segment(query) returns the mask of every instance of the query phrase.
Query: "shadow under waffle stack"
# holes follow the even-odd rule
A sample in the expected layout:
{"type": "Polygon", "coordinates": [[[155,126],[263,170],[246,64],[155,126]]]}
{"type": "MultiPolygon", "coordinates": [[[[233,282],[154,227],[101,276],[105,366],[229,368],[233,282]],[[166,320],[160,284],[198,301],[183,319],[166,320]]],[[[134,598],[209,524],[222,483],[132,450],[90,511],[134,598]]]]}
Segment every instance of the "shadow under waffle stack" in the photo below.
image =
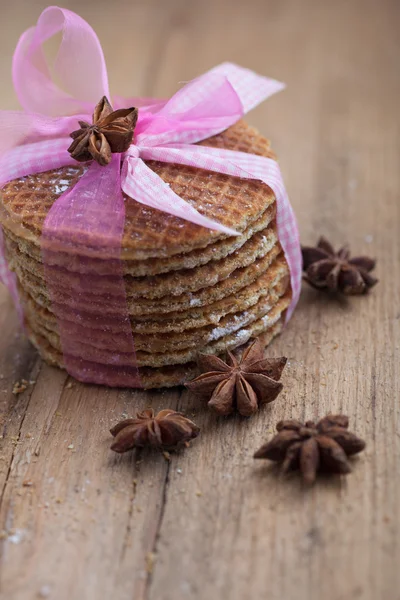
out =
{"type": "MultiPolygon", "coordinates": [[[[261,183],[183,166],[149,161],[148,165],[179,195],[204,214],[240,232],[240,236],[228,237],[142,205],[126,196],[126,219],[121,253],[127,302],[142,386],[148,388],[181,384],[196,375],[196,356],[198,352],[221,354],[244,345],[251,337],[258,336],[266,346],[281,329],[285,312],[291,299],[289,270],[277,237],[275,196],[269,188],[261,183]]],[[[79,247],[79,252],[47,253],[47,264],[53,284],[51,299],[46,284],[40,242],[44,221],[55,200],[79,179],[87,166],[77,165],[13,180],[2,189],[0,218],[3,228],[6,254],[10,267],[16,274],[29,337],[44,359],[52,364],[64,367],[56,313],[77,337],[73,360],[106,367],[113,364],[113,355],[107,344],[108,335],[119,336],[121,325],[114,303],[106,301],[112,292],[113,261],[85,255],[85,248],[79,247]],[[83,279],[85,284],[85,295],[73,293],[83,279]],[[83,311],[85,315],[86,336],[77,314],[83,311]]],[[[201,144],[224,148],[275,158],[266,139],[243,121],[201,144]]],[[[119,354],[124,358],[124,347],[119,354]]]]}

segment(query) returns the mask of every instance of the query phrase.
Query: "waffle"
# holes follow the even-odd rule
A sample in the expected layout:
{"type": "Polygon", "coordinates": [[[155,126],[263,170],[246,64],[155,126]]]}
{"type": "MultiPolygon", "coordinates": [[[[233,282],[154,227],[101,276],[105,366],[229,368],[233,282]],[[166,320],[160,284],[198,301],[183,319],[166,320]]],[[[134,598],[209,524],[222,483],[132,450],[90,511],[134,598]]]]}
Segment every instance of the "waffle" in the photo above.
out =
{"type": "MultiPolygon", "coordinates": [[[[275,200],[272,190],[260,181],[248,180],[185,166],[147,160],[147,165],[167,183],[173,191],[208,217],[242,233],[262,215],[275,200]]],[[[126,220],[122,243],[122,260],[142,260],[158,257],[167,257],[205,247],[227,236],[140,204],[125,195],[126,220]]],[[[55,200],[81,177],[87,167],[83,164],[37,174],[9,182],[2,188],[2,202],[8,217],[3,219],[3,227],[15,232],[17,236],[39,245],[45,219],[55,200]]],[[[205,146],[224,148],[275,158],[268,141],[255,130],[242,121],[220,134],[200,143],[205,146]]],[[[81,255],[90,255],[90,248],[81,248],[81,255]]]]}
{"type": "MultiPolygon", "coordinates": [[[[128,313],[132,316],[149,316],[164,314],[167,319],[170,312],[182,312],[188,309],[206,306],[232,295],[257,280],[261,275],[266,273],[269,267],[281,252],[280,248],[275,246],[266,256],[256,261],[248,267],[235,271],[231,277],[220,282],[216,285],[204,288],[195,293],[189,292],[180,296],[172,297],[167,296],[156,300],[150,300],[146,298],[133,299],[127,296],[128,313]]],[[[107,299],[88,292],[82,298],[72,290],[62,289],[53,289],[52,294],[52,302],[61,306],[66,306],[72,309],[78,308],[88,313],[100,316],[113,315],[114,306],[110,301],[107,305],[107,299]]],[[[14,269],[23,288],[28,290],[31,295],[43,306],[50,307],[51,303],[47,289],[41,286],[42,281],[15,264],[14,269]]],[[[288,270],[282,254],[280,258],[283,269],[288,270]]]]}
{"type": "MultiPolygon", "coordinates": [[[[227,297],[208,306],[181,312],[171,312],[166,315],[152,315],[151,320],[131,318],[132,333],[147,334],[177,332],[213,325],[219,325],[222,319],[230,314],[243,311],[252,307],[261,299],[276,293],[278,298],[285,293],[289,287],[289,276],[288,271],[280,261],[276,261],[268,270],[251,285],[245,288],[234,295],[227,297]]],[[[27,307],[30,313],[40,313],[45,320],[45,325],[50,328],[54,328],[57,322],[56,316],[49,310],[39,303],[20,286],[19,292],[23,305],[27,307]]],[[[65,321],[74,324],[77,319],[76,312],[66,307],[57,307],[57,314],[61,314],[65,321]]],[[[111,316],[106,319],[102,317],[102,325],[107,327],[109,331],[118,332],[120,328],[120,322],[111,316]]],[[[96,315],[88,314],[85,317],[85,323],[95,328],[99,325],[96,315]]]]}
{"type": "MultiPolygon", "coordinates": [[[[129,275],[125,277],[126,292],[129,298],[142,298],[156,299],[170,295],[179,296],[187,292],[195,292],[206,287],[212,286],[229,277],[236,269],[246,267],[252,264],[259,258],[265,257],[277,242],[276,230],[275,225],[269,229],[264,230],[254,235],[240,248],[222,260],[213,260],[195,269],[185,269],[148,277],[135,278],[129,275]]],[[[24,273],[33,275],[34,279],[42,288],[45,286],[43,264],[31,258],[23,257],[17,253],[12,254],[7,246],[10,264],[24,273]]],[[[69,270],[52,267],[47,268],[52,271],[52,280],[57,282],[57,287],[66,292],[75,289],[80,283],[81,275],[69,270]]],[[[85,284],[92,294],[95,289],[97,294],[106,295],[114,290],[113,278],[85,275],[85,284]],[[99,283],[103,286],[99,290],[99,283]]]]}
{"type": "MultiPolygon", "coordinates": [[[[149,335],[145,333],[135,333],[135,345],[136,351],[142,351],[150,353],[167,353],[172,351],[203,346],[222,337],[228,333],[233,333],[266,315],[277,303],[279,299],[286,291],[283,285],[271,288],[270,292],[251,307],[244,311],[238,310],[222,318],[218,324],[214,324],[171,332],[159,332],[149,335]]],[[[76,321],[65,321],[70,332],[78,337],[95,340],[98,347],[108,350],[109,327],[105,332],[103,320],[101,328],[92,323],[89,328],[80,324],[76,321]],[[89,330],[85,336],[85,330],[89,330]]],[[[33,303],[26,303],[25,308],[25,314],[30,323],[39,325],[46,328],[50,333],[58,333],[57,322],[49,311],[38,306],[33,303]]]]}
{"type": "MultiPolygon", "coordinates": [[[[148,389],[181,385],[197,376],[199,372],[195,362],[190,362],[185,364],[181,364],[158,368],[142,367],[139,368],[139,373],[141,385],[144,389],[148,389]]],[[[40,353],[43,358],[48,364],[62,368],[65,368],[63,356],[60,352],[50,345],[48,341],[38,334],[33,332],[27,324],[27,332],[32,343],[40,353]]],[[[103,384],[105,378],[108,386],[121,387],[129,386],[129,376],[125,379],[118,373],[118,377],[113,379],[113,371],[107,372],[103,367],[99,370],[96,364],[89,361],[77,361],[80,367],[84,367],[87,372],[94,373],[92,378],[94,383],[103,384]]],[[[283,323],[282,318],[258,336],[264,346],[269,345],[272,341],[282,330],[283,323]]],[[[73,360],[69,359],[69,365],[73,364],[73,360]]]]}
{"type": "MultiPolygon", "coordinates": [[[[185,166],[147,161],[148,165],[179,195],[208,217],[238,231],[242,235],[229,237],[142,205],[125,196],[126,217],[121,250],[121,257],[128,311],[133,334],[141,385],[145,388],[175,385],[187,381],[197,373],[195,362],[198,352],[220,354],[246,344],[251,337],[259,336],[266,345],[281,329],[285,312],[291,301],[289,270],[277,237],[275,197],[270,188],[261,182],[242,179],[185,166]]],[[[6,255],[10,266],[16,273],[29,337],[44,359],[53,364],[64,366],[57,320],[61,318],[74,336],[73,347],[69,346],[68,367],[76,365],[93,382],[117,386],[132,385],[132,357],[124,331],[119,290],[115,273],[119,263],[94,250],[99,240],[89,238],[60,252],[46,252],[46,268],[42,261],[40,242],[45,218],[56,199],[82,176],[88,165],[76,165],[25,177],[8,183],[2,190],[0,206],[0,221],[3,226],[6,255]],[[51,294],[45,282],[50,273],[52,284],[51,294]]],[[[242,121],[224,132],[200,144],[209,146],[232,149],[274,158],[268,141],[242,121]]]]}
{"type": "MultiPolygon", "coordinates": [[[[267,228],[276,217],[276,207],[275,203],[267,208],[261,216],[244,231],[243,235],[220,240],[203,248],[165,258],[152,258],[140,261],[130,260],[123,260],[124,275],[130,275],[134,277],[150,276],[182,269],[192,269],[205,264],[212,260],[221,260],[242,247],[244,243],[256,233],[267,228]]],[[[80,256],[47,252],[47,261],[49,265],[63,268],[78,273],[93,273],[101,275],[108,275],[113,273],[113,268],[109,261],[88,258],[83,262],[80,256]]],[[[10,250],[11,255],[20,255],[22,260],[42,262],[41,248],[31,241],[14,234],[11,230],[5,230],[4,236],[10,250]]]]}
{"type": "MultiPolygon", "coordinates": [[[[136,351],[137,366],[161,367],[170,365],[184,364],[195,360],[199,352],[214,354],[220,354],[228,350],[233,349],[245,343],[252,337],[258,336],[277,322],[290,303],[290,294],[286,294],[283,298],[279,299],[273,308],[266,314],[244,327],[239,329],[205,345],[177,350],[172,350],[168,353],[136,351]]],[[[81,338],[77,338],[75,346],[75,357],[106,365],[114,365],[114,356],[105,348],[87,343],[81,338]]],[[[29,315],[25,315],[28,329],[46,339],[56,350],[61,351],[61,342],[57,333],[49,330],[36,320],[31,319],[29,315]]],[[[118,365],[130,365],[131,354],[120,351],[118,358],[118,365]]]]}

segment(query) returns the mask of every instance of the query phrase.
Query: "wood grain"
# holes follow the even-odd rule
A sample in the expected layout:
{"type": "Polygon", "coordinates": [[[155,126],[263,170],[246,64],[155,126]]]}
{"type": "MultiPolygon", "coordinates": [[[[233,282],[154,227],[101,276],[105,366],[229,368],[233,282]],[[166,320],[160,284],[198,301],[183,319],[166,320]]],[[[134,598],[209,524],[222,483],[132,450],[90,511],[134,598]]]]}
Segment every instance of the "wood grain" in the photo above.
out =
{"type": "MultiPolygon", "coordinates": [[[[104,46],[112,88],[121,94],[169,95],[177,85],[227,58],[287,82],[288,90],[255,110],[248,119],[273,140],[300,225],[303,242],[312,243],[321,232],[338,244],[349,240],[355,252],[377,256],[380,283],[368,297],[334,301],[306,288],[291,324],[271,348],[271,355],[287,355],[290,360],[284,376],[285,389],[277,401],[249,420],[239,418],[217,419],[182,389],[147,393],[79,385],[62,372],[44,365],[22,335],[5,289],[0,288],[0,422],[2,434],[0,464],[0,584],[2,599],[23,600],[45,597],[61,600],[169,600],[250,599],[400,600],[400,371],[400,160],[398,102],[400,90],[399,3],[394,0],[272,1],[205,0],[201,3],[178,0],[137,2],[65,1],[64,5],[81,13],[96,29],[104,46]],[[271,466],[253,462],[252,453],[273,431],[273,424],[282,417],[310,418],[339,410],[349,414],[352,428],[369,443],[366,452],[354,461],[354,472],[345,479],[323,479],[311,490],[304,490],[297,477],[282,479],[271,466]],[[117,456],[109,452],[109,427],[124,415],[148,405],[184,409],[203,429],[191,448],[167,460],[161,455],[146,453],[117,456]],[[12,395],[13,384],[22,378],[32,382],[21,396],[12,395]]],[[[7,23],[0,40],[3,109],[17,106],[8,69],[19,32],[33,24],[46,2],[15,0],[2,10],[7,23]]]]}

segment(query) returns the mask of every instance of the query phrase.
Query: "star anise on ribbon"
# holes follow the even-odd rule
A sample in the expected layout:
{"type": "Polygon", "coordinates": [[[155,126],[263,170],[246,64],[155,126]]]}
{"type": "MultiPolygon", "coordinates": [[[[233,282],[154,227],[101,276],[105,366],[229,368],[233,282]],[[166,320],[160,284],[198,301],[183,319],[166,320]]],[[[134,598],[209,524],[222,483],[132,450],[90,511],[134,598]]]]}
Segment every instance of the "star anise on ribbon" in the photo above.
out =
{"type": "Polygon", "coordinates": [[[318,289],[326,289],[332,291],[338,291],[346,295],[355,295],[364,294],[379,281],[368,273],[375,267],[376,262],[375,260],[365,256],[350,258],[350,252],[347,245],[335,252],[330,242],[321,236],[316,247],[302,247],[303,263],[303,268],[306,274],[305,279],[309,284],[318,289]]]}
{"type": "Polygon", "coordinates": [[[365,442],[354,434],[348,431],[348,417],[344,415],[328,415],[316,423],[308,421],[304,424],[296,420],[286,420],[278,422],[276,427],[278,434],[271,440],[264,445],[254,454],[254,458],[269,459],[280,463],[283,473],[296,469],[300,469],[304,482],[308,484],[314,483],[318,471],[325,471],[343,474],[348,474],[351,470],[347,457],[362,451],[365,447],[365,442]]]}
{"type": "Polygon", "coordinates": [[[112,153],[121,153],[126,151],[132,142],[134,130],[138,119],[138,109],[133,107],[125,109],[119,109],[114,111],[107,98],[104,96],[96,106],[93,115],[93,123],[91,124],[84,121],[79,121],[80,129],[72,132],[70,135],[74,140],[68,149],[68,151],[74,159],[80,162],[88,161],[93,159],[103,166],[107,165],[111,160],[112,153]]]}
{"type": "Polygon", "coordinates": [[[166,409],[159,412],[155,417],[154,409],[150,408],[137,414],[135,418],[126,419],[120,422],[110,430],[115,439],[110,448],[119,454],[137,447],[143,447],[148,446],[161,449],[167,449],[172,450],[187,443],[192,439],[198,436],[200,430],[198,426],[182,414],[170,409],[166,409]]]}
{"type": "Polygon", "coordinates": [[[226,353],[228,357],[226,362],[214,355],[200,354],[198,360],[198,364],[202,372],[200,376],[185,385],[188,389],[198,395],[209,398],[208,406],[212,408],[220,415],[228,415],[236,409],[242,416],[249,416],[256,412],[260,405],[274,401],[284,386],[279,381],[287,361],[285,357],[274,359],[264,358],[263,347],[257,338],[243,353],[240,360],[230,352],[226,353]]]}

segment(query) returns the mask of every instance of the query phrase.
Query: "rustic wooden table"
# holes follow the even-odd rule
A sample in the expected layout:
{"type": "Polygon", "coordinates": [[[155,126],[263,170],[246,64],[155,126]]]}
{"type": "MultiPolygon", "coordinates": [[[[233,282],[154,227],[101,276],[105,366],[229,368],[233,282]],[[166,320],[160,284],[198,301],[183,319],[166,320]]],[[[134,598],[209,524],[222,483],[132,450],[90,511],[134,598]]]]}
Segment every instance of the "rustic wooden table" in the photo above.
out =
{"type": "MultiPolygon", "coordinates": [[[[6,290],[0,287],[1,591],[3,599],[104,600],[250,599],[398,600],[400,596],[400,440],[399,429],[400,301],[399,116],[400,4],[394,0],[289,0],[117,1],[63,1],[66,6],[81,13],[96,28],[106,53],[112,89],[121,94],[168,95],[182,82],[227,59],[288,82],[288,89],[251,113],[249,120],[273,140],[299,221],[303,242],[312,243],[322,232],[338,244],[349,241],[356,252],[377,256],[380,283],[368,297],[335,301],[306,288],[291,324],[271,348],[271,355],[287,355],[290,360],[284,376],[285,389],[277,401],[249,420],[238,418],[218,419],[182,389],[149,393],[77,384],[66,373],[44,365],[18,328],[17,319],[6,290]],[[369,443],[347,479],[325,479],[306,491],[295,476],[283,481],[268,465],[253,462],[252,453],[272,433],[275,422],[283,417],[314,418],[329,411],[348,413],[353,428],[369,443]],[[147,406],[176,408],[194,416],[203,431],[191,448],[166,460],[162,455],[141,453],[118,456],[110,451],[109,427],[119,419],[147,406]],[[24,378],[30,382],[24,394],[12,395],[13,383],[24,378]]],[[[45,3],[29,0],[4,1],[0,72],[2,84],[1,108],[16,107],[9,71],[11,57],[19,32],[34,23],[45,3]]]]}

